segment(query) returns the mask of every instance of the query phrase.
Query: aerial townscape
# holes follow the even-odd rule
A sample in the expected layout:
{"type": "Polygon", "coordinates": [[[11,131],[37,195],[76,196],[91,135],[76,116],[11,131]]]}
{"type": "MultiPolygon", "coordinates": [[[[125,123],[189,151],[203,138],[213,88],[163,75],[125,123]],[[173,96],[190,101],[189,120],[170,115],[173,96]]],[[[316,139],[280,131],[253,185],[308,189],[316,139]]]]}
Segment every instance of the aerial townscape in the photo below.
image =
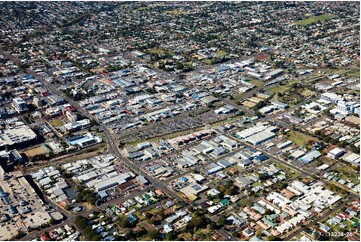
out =
{"type": "Polygon", "coordinates": [[[84,2],[70,1],[32,2],[26,1],[8,2],[0,1],[0,241],[194,241],[341,241],[360,241],[360,1],[320,2],[285,1],[193,2],[186,1],[152,2],[84,2]]]}

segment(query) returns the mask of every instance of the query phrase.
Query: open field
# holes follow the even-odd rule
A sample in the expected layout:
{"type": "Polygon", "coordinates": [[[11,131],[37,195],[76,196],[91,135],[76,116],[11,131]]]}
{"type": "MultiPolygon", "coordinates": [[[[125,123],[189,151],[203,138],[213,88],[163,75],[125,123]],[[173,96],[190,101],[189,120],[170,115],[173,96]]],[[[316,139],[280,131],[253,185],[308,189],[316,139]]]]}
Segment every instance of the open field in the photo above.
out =
{"type": "Polygon", "coordinates": [[[283,164],[279,162],[276,162],[276,166],[280,168],[282,171],[286,172],[287,176],[288,176],[288,180],[292,180],[301,175],[301,173],[300,172],[295,170],[290,167],[283,164]]]}
{"type": "Polygon", "coordinates": [[[250,78],[250,83],[251,83],[257,86],[264,86],[265,84],[265,83],[261,81],[256,79],[250,78]]]}
{"type": "Polygon", "coordinates": [[[292,87],[290,86],[294,83],[296,83],[296,81],[291,81],[293,82],[290,82],[285,85],[276,85],[271,87],[266,90],[273,93],[281,92],[279,93],[284,93],[292,87]]]}
{"type": "Polygon", "coordinates": [[[314,92],[308,89],[304,89],[301,94],[306,97],[312,96],[314,93],[314,92]]]}
{"type": "Polygon", "coordinates": [[[153,49],[149,49],[145,52],[148,52],[150,54],[157,54],[161,59],[166,58],[167,58],[174,55],[174,53],[165,49],[161,48],[151,48],[153,49]]]}
{"type": "Polygon", "coordinates": [[[211,65],[212,64],[212,60],[211,59],[207,59],[203,61],[206,63],[204,64],[211,65]]]}
{"type": "Polygon", "coordinates": [[[221,50],[218,51],[214,53],[221,57],[223,57],[229,54],[225,51],[221,50]]]}
{"type": "Polygon", "coordinates": [[[185,15],[190,13],[182,11],[176,10],[172,10],[171,11],[167,11],[163,12],[166,14],[175,15],[185,15]]]}
{"type": "Polygon", "coordinates": [[[54,127],[59,127],[64,125],[63,121],[56,119],[54,120],[49,121],[50,124],[54,127]]]}
{"type": "Polygon", "coordinates": [[[311,140],[317,140],[307,135],[300,133],[296,131],[291,131],[287,134],[289,135],[289,140],[293,141],[295,143],[300,146],[306,146],[308,141],[311,140]]]}
{"type": "Polygon", "coordinates": [[[334,167],[334,169],[332,169],[341,173],[341,178],[344,179],[348,180],[348,179],[352,181],[353,183],[358,184],[359,182],[359,175],[357,174],[357,170],[355,169],[351,166],[349,166],[342,162],[338,162],[334,167]]]}
{"type": "Polygon", "coordinates": [[[336,17],[336,15],[330,14],[323,14],[321,15],[315,16],[302,20],[296,22],[297,26],[298,25],[306,26],[313,23],[317,23],[319,21],[323,21],[331,19],[336,17]]]}
{"type": "Polygon", "coordinates": [[[351,71],[347,73],[346,74],[347,77],[360,77],[360,71],[359,70],[357,71],[351,71]]]}
{"type": "Polygon", "coordinates": [[[45,149],[42,147],[41,146],[31,149],[28,150],[23,153],[25,153],[27,157],[34,157],[36,155],[45,154],[47,153],[45,149]]]}

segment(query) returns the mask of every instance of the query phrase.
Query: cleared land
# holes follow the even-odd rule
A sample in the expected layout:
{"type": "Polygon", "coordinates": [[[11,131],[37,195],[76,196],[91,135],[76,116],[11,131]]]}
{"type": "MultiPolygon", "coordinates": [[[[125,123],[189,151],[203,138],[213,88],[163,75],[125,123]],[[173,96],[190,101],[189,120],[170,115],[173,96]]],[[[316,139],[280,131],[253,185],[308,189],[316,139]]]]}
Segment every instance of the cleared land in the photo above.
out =
{"type": "Polygon", "coordinates": [[[323,21],[331,19],[336,17],[336,15],[330,14],[323,14],[321,15],[315,16],[302,20],[296,22],[297,25],[307,26],[308,25],[315,23],[319,21],[323,21]]]}
{"type": "Polygon", "coordinates": [[[315,139],[307,135],[300,133],[296,131],[291,131],[287,134],[289,135],[289,140],[293,141],[295,143],[300,146],[306,146],[308,141],[311,140],[315,140],[315,139]]]}
{"type": "Polygon", "coordinates": [[[45,149],[42,147],[40,146],[26,151],[23,153],[25,153],[27,157],[34,157],[36,155],[45,154],[47,153],[45,149]]]}
{"type": "Polygon", "coordinates": [[[171,11],[167,11],[163,12],[166,14],[175,15],[185,15],[190,13],[182,11],[176,10],[172,10],[171,11]]]}
{"type": "Polygon", "coordinates": [[[308,89],[304,89],[301,94],[306,97],[312,96],[314,93],[314,92],[308,89]]]}
{"type": "Polygon", "coordinates": [[[292,81],[290,82],[285,85],[278,85],[280,84],[271,87],[266,90],[273,93],[281,92],[279,93],[284,93],[290,89],[292,84],[295,83],[296,83],[296,81],[292,81]]]}
{"type": "Polygon", "coordinates": [[[223,57],[229,54],[225,51],[221,50],[218,51],[214,53],[221,57],[223,57]]]}

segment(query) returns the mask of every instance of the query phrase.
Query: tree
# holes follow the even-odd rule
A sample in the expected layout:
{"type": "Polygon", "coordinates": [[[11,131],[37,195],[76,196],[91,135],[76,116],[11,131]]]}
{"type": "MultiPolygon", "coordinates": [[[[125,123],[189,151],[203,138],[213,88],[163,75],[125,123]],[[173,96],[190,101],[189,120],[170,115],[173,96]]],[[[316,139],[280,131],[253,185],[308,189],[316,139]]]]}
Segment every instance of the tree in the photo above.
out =
{"type": "Polygon", "coordinates": [[[288,184],[286,183],[282,183],[281,188],[282,189],[284,189],[288,187],[288,184]]]}
{"type": "Polygon", "coordinates": [[[83,231],[83,232],[85,235],[89,235],[92,231],[91,227],[87,226],[86,226],[83,231]]]}
{"type": "Polygon", "coordinates": [[[259,230],[258,228],[255,234],[258,238],[259,237],[262,235],[263,231],[261,228],[259,230]]]}
{"type": "Polygon", "coordinates": [[[356,147],[353,143],[351,146],[350,144],[350,147],[352,151],[352,152],[356,153],[360,153],[360,147],[356,147]]]}
{"type": "Polygon", "coordinates": [[[267,240],[270,241],[274,241],[278,238],[275,236],[271,235],[267,237],[267,240]]]}
{"type": "Polygon", "coordinates": [[[216,223],[217,226],[220,227],[224,225],[225,225],[226,221],[226,219],[225,215],[222,214],[218,219],[216,223]]]}
{"type": "Polygon", "coordinates": [[[155,240],[160,238],[160,232],[158,230],[152,229],[153,230],[149,230],[147,234],[147,237],[150,239],[155,240]]]}
{"type": "Polygon", "coordinates": [[[319,107],[318,105],[313,108],[315,111],[320,111],[321,110],[320,105],[319,107]]]}
{"type": "Polygon", "coordinates": [[[170,232],[166,234],[165,239],[167,241],[174,241],[177,237],[175,233],[171,232],[170,232]]]}
{"type": "Polygon", "coordinates": [[[259,173],[259,179],[263,181],[264,180],[268,179],[268,175],[265,173],[259,173]]]}
{"type": "Polygon", "coordinates": [[[313,140],[311,139],[306,142],[310,145],[314,145],[315,144],[315,140],[313,140]]]}
{"type": "Polygon", "coordinates": [[[140,238],[147,234],[147,230],[143,227],[135,233],[136,238],[140,238]]]}
{"type": "Polygon", "coordinates": [[[127,217],[126,215],[122,215],[119,220],[118,223],[118,224],[121,228],[125,228],[129,226],[129,222],[127,217]]]}
{"type": "Polygon", "coordinates": [[[347,144],[348,143],[344,140],[345,141],[341,141],[337,143],[337,146],[342,147],[342,148],[346,146],[347,144]]]}
{"type": "Polygon", "coordinates": [[[184,69],[184,65],[182,63],[178,62],[176,65],[176,69],[180,70],[184,69]]]}
{"type": "Polygon", "coordinates": [[[270,215],[274,213],[269,209],[268,209],[265,211],[265,215],[270,215]]]}
{"type": "Polygon", "coordinates": [[[145,215],[146,218],[149,219],[153,216],[152,215],[151,212],[150,214],[148,210],[145,215]]]}
{"type": "Polygon", "coordinates": [[[218,190],[223,193],[224,193],[226,189],[225,186],[218,186],[218,190]]]}
{"type": "Polygon", "coordinates": [[[83,230],[87,225],[88,221],[85,217],[81,216],[77,216],[75,220],[75,224],[79,229],[83,230]]]}
{"type": "Polygon", "coordinates": [[[230,187],[226,189],[224,193],[227,195],[232,195],[236,194],[237,189],[236,188],[233,184],[231,187],[230,185],[230,187]]]}
{"type": "Polygon", "coordinates": [[[101,241],[101,237],[98,235],[93,236],[91,237],[91,241],[101,241]]]}
{"type": "Polygon", "coordinates": [[[194,212],[193,217],[189,224],[190,226],[191,227],[195,227],[193,228],[199,227],[202,223],[203,222],[201,217],[198,215],[197,216],[194,212]]]}

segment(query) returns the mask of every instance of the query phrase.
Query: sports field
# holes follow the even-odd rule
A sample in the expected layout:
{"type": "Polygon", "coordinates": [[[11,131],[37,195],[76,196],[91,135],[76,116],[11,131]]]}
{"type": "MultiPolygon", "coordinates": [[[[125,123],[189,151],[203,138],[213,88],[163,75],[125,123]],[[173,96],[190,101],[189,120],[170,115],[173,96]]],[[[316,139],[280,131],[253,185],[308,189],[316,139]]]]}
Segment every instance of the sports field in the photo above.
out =
{"type": "Polygon", "coordinates": [[[45,154],[47,153],[45,149],[41,146],[31,149],[28,150],[23,153],[25,153],[27,157],[32,157],[36,155],[45,154]]]}
{"type": "Polygon", "coordinates": [[[315,16],[302,20],[296,22],[297,25],[307,26],[307,25],[318,22],[319,21],[323,21],[337,17],[335,16],[337,15],[329,14],[324,14],[316,16],[315,16]]]}

